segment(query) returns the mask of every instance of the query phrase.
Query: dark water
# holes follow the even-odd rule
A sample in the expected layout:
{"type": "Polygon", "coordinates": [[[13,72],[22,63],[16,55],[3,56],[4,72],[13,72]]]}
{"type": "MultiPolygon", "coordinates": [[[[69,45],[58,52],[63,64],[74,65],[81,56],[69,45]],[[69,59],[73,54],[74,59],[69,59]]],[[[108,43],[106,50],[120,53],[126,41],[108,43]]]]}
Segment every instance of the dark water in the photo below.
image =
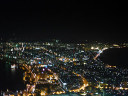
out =
{"type": "Polygon", "coordinates": [[[12,91],[21,90],[25,89],[25,85],[23,81],[23,71],[20,69],[19,68],[11,70],[13,69],[10,68],[10,64],[2,61],[0,61],[0,90],[4,91],[8,89],[12,91]]]}
{"type": "Polygon", "coordinates": [[[106,64],[112,65],[116,65],[118,67],[128,68],[128,48],[113,48],[106,50],[101,54],[100,59],[106,64]]]}

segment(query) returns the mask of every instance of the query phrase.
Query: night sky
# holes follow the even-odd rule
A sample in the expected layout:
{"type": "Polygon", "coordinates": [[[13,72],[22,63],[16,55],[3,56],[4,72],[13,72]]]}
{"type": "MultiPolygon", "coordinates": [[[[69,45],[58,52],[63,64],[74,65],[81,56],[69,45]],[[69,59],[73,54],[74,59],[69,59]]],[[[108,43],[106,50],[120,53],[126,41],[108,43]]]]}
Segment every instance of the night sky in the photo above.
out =
{"type": "Polygon", "coordinates": [[[127,12],[127,3],[123,1],[105,0],[100,1],[98,0],[83,0],[86,2],[82,2],[82,0],[30,0],[1,0],[0,3],[0,36],[5,39],[12,39],[17,38],[21,40],[36,40],[53,39],[72,40],[76,41],[79,40],[83,41],[87,39],[88,40],[109,41],[122,41],[120,42],[128,41],[127,38],[127,17],[128,19],[127,12]]]}

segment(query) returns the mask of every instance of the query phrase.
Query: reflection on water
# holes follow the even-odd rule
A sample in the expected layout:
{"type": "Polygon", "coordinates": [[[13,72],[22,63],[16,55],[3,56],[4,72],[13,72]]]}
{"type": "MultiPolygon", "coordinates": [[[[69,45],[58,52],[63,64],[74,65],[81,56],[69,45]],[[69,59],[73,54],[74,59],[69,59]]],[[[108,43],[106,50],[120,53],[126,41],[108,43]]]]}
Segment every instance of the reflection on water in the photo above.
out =
{"type": "Polygon", "coordinates": [[[15,75],[16,71],[15,69],[11,69],[12,80],[16,79],[15,78],[16,73],[15,75]]]}
{"type": "Polygon", "coordinates": [[[3,90],[4,91],[8,89],[14,91],[18,90],[22,90],[25,89],[25,85],[23,81],[23,71],[22,70],[18,68],[14,69],[11,68],[11,64],[6,62],[6,63],[2,61],[0,61],[0,77],[1,75],[0,80],[0,90],[3,90]]]}

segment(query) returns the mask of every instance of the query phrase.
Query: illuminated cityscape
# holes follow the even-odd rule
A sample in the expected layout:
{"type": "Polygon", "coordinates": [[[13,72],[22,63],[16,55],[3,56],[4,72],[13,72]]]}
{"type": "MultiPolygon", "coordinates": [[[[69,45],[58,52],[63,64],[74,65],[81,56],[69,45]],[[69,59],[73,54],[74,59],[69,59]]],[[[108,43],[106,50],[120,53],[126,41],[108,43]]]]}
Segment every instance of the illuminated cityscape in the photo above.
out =
{"type": "Polygon", "coordinates": [[[98,0],[0,0],[0,67],[0,96],[128,96],[128,46],[127,23],[128,19],[127,10],[127,2],[123,1],[115,0],[104,0],[100,1],[98,0]]]}
{"type": "Polygon", "coordinates": [[[61,95],[63,96],[67,94],[72,94],[72,96],[110,96],[114,95],[121,96],[126,96],[127,93],[128,95],[128,81],[127,76],[128,70],[126,69],[122,69],[111,65],[105,64],[101,61],[99,57],[101,53],[105,50],[113,48],[123,48],[128,47],[128,44],[126,43],[118,45],[118,44],[88,43],[85,44],[63,43],[59,40],[55,40],[51,42],[32,42],[34,43],[26,42],[1,42],[0,45],[0,59],[7,62],[10,66],[11,69],[14,70],[19,66],[20,70],[24,70],[23,80],[26,86],[24,90],[19,90],[15,92],[10,90],[4,91],[1,90],[1,95],[4,96],[47,96],[45,95],[52,96],[61,95]]]}

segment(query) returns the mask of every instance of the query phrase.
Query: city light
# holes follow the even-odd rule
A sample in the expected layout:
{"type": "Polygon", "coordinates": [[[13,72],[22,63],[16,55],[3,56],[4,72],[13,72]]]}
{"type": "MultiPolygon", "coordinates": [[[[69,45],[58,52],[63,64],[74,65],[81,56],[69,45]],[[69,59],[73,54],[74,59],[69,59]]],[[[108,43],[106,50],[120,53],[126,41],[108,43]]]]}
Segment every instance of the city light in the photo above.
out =
{"type": "MultiPolygon", "coordinates": [[[[127,76],[126,74],[128,73],[127,68],[126,69],[120,68],[118,66],[107,64],[100,60],[99,56],[107,50],[109,50],[109,48],[113,48],[113,45],[110,46],[105,44],[101,45],[86,44],[68,44],[58,43],[54,45],[54,43],[52,44],[47,42],[47,43],[27,43],[25,47],[23,43],[19,43],[11,42],[11,43],[3,45],[8,46],[4,49],[4,53],[2,53],[3,47],[4,46],[0,45],[1,54],[0,52],[0,59],[7,58],[6,61],[9,65],[11,69],[16,69],[15,71],[19,69],[24,71],[23,72],[23,80],[26,85],[26,89],[22,90],[16,92],[11,95],[14,96],[13,94],[21,95],[26,96],[34,96],[43,95],[41,96],[57,94],[58,95],[69,94],[68,92],[86,96],[87,95],[100,95],[104,92],[106,94],[113,94],[112,91],[116,94],[120,93],[120,89],[123,92],[127,92],[128,89],[127,76]],[[85,46],[86,45],[87,49],[85,51],[85,46]],[[22,51],[22,50],[24,46],[24,51],[22,51]],[[18,45],[17,47],[14,45],[18,45]],[[91,48],[90,50],[90,46],[92,46],[91,48]]],[[[4,92],[4,94],[10,92],[9,90],[4,92]]]]}

